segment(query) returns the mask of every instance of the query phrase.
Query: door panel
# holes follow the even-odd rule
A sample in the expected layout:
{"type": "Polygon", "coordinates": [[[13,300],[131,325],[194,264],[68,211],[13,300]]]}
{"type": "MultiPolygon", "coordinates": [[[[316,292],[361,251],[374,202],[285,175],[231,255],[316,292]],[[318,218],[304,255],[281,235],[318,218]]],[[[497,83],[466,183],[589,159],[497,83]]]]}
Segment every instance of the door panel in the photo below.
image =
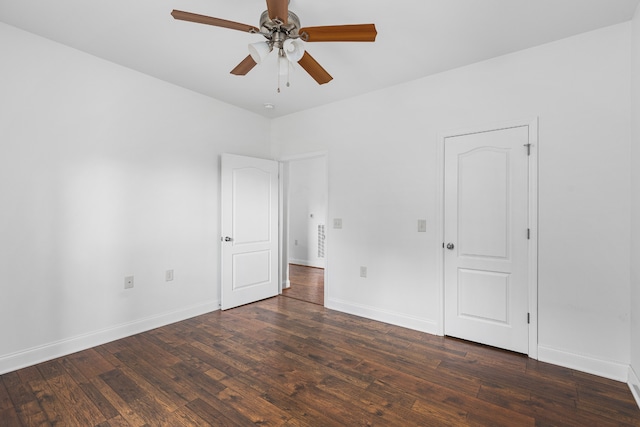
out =
{"type": "Polygon", "coordinates": [[[460,155],[458,167],[458,223],[459,227],[458,244],[461,256],[500,258],[505,259],[509,253],[509,177],[507,173],[509,169],[509,151],[490,147],[482,147],[460,155]]]}
{"type": "Polygon", "coordinates": [[[252,167],[237,167],[232,171],[233,193],[233,233],[235,246],[249,244],[264,243],[269,241],[271,237],[270,218],[270,209],[272,193],[270,188],[271,182],[271,171],[263,170],[252,167]]]}
{"type": "Polygon", "coordinates": [[[528,217],[528,127],[519,127],[445,138],[445,243],[451,243],[450,249],[444,249],[445,310],[445,334],[523,353],[528,353],[528,243],[527,239],[528,217]]]}
{"type": "Polygon", "coordinates": [[[279,290],[278,285],[278,165],[275,161],[225,154],[222,157],[221,193],[222,207],[222,272],[221,305],[224,310],[277,295],[279,290]]]}
{"type": "Polygon", "coordinates": [[[474,320],[482,320],[495,323],[504,324],[508,324],[509,304],[509,274],[495,272],[461,269],[458,272],[458,312],[460,317],[464,317],[474,320]],[[484,302],[478,305],[478,301],[484,302]],[[492,296],[487,299],[486,296],[492,296]]]}

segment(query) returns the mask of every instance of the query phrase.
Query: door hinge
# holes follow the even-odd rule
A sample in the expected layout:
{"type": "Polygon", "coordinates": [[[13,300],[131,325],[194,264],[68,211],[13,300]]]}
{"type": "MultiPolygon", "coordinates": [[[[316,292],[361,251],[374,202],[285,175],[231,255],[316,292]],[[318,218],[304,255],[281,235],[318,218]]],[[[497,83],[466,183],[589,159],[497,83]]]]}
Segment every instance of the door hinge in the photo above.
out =
{"type": "Polygon", "coordinates": [[[530,313],[527,313],[527,324],[530,324],[530,313]]]}
{"type": "Polygon", "coordinates": [[[527,155],[530,156],[531,152],[531,145],[533,144],[529,143],[528,144],[524,144],[525,147],[527,147],[527,155]]]}
{"type": "Polygon", "coordinates": [[[527,238],[529,241],[530,237],[530,230],[528,227],[527,232],[527,238]]]}

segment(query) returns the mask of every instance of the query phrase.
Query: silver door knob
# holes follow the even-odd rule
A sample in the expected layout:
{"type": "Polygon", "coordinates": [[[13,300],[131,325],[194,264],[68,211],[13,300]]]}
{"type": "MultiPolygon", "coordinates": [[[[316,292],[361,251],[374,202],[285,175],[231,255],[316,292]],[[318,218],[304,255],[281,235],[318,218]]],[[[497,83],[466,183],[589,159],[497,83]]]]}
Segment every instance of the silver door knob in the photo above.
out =
{"type": "Polygon", "coordinates": [[[452,243],[448,243],[446,246],[447,249],[452,250],[454,249],[454,244],[452,243]]]}

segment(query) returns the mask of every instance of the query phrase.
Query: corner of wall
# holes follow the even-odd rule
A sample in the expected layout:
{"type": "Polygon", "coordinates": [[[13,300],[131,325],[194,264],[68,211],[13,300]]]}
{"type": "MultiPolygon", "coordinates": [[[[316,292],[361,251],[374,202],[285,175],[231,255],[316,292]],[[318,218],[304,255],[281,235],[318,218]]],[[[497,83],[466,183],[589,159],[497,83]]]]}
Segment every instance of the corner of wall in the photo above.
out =
{"type": "Polygon", "coordinates": [[[640,4],[632,21],[631,64],[631,157],[631,212],[630,283],[630,314],[631,318],[630,343],[630,363],[628,384],[639,406],[640,406],[640,381],[637,374],[640,373],[640,117],[640,4]]]}

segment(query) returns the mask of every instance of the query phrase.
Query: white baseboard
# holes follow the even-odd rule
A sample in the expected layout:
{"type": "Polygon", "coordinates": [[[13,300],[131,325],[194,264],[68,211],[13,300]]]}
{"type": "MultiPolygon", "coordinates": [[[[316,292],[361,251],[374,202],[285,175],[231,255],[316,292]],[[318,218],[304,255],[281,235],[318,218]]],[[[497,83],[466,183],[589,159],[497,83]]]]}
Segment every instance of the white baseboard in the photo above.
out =
{"type": "Polygon", "coordinates": [[[324,268],[325,266],[323,261],[315,262],[307,260],[291,259],[290,258],[289,263],[289,264],[293,264],[317,268],[324,268]]]}
{"type": "Polygon", "coordinates": [[[568,352],[550,347],[542,346],[538,346],[538,360],[599,376],[627,383],[628,377],[629,365],[595,358],[568,352]]]}
{"type": "Polygon", "coordinates": [[[291,287],[291,283],[290,280],[287,280],[282,283],[282,289],[287,289],[291,287]]]}
{"type": "Polygon", "coordinates": [[[324,303],[327,308],[370,319],[427,333],[437,335],[437,322],[430,319],[419,318],[387,310],[347,302],[335,299],[329,299],[324,303]]]}
{"type": "Polygon", "coordinates": [[[640,379],[634,370],[630,365],[629,367],[628,380],[628,384],[639,408],[640,408],[640,379]]]}
{"type": "Polygon", "coordinates": [[[0,375],[80,351],[163,326],[214,311],[219,310],[219,300],[213,300],[177,310],[152,316],[66,339],[6,355],[0,356],[0,375]]]}

